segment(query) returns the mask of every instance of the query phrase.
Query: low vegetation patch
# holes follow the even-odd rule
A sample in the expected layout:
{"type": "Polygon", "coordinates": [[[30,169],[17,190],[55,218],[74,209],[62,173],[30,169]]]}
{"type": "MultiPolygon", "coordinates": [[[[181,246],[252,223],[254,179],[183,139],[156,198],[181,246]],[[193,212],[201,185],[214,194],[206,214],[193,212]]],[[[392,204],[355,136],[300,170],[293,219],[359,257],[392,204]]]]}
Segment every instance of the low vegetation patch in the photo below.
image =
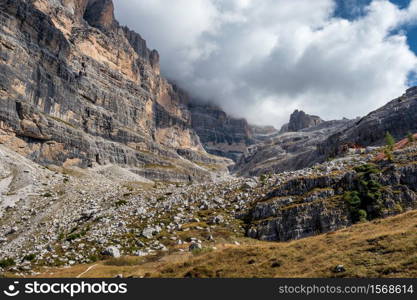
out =
{"type": "Polygon", "coordinates": [[[140,257],[122,257],[118,258],[112,258],[104,262],[104,265],[111,266],[132,266],[139,265],[144,262],[144,258],[140,257]]]}
{"type": "Polygon", "coordinates": [[[362,222],[380,217],[383,209],[382,196],[382,186],[376,179],[374,175],[381,173],[381,171],[375,164],[365,164],[354,169],[357,173],[357,174],[354,180],[355,190],[345,192],[344,199],[348,204],[353,222],[362,222]]]}
{"type": "Polygon", "coordinates": [[[197,248],[192,250],[192,254],[195,255],[195,256],[205,254],[203,253],[208,253],[213,251],[213,248],[209,247],[205,247],[201,248],[197,248]]]}
{"type": "Polygon", "coordinates": [[[1,259],[0,262],[0,267],[3,268],[7,268],[15,265],[15,261],[11,258],[7,258],[5,259],[1,259]]]}
{"type": "Polygon", "coordinates": [[[80,229],[76,227],[74,228],[66,235],[63,233],[60,234],[59,237],[60,240],[64,239],[67,241],[73,241],[80,238],[84,237],[88,232],[90,230],[90,226],[87,226],[86,228],[79,230],[80,229]]]}
{"type": "Polygon", "coordinates": [[[33,254],[29,254],[24,257],[24,260],[28,261],[32,261],[35,260],[36,256],[36,254],[32,253],[33,254]]]}
{"type": "Polygon", "coordinates": [[[415,241],[417,237],[417,213],[416,211],[385,219],[378,219],[366,224],[358,224],[346,229],[300,240],[281,243],[274,243],[255,241],[247,241],[240,246],[228,246],[219,250],[192,257],[186,262],[174,264],[168,264],[162,269],[152,274],[152,277],[239,277],[247,278],[260,277],[389,277],[417,277],[417,245],[415,241]]]}
{"type": "Polygon", "coordinates": [[[121,199],[117,201],[116,200],[115,205],[116,207],[120,207],[125,205],[127,204],[127,200],[121,199]]]}

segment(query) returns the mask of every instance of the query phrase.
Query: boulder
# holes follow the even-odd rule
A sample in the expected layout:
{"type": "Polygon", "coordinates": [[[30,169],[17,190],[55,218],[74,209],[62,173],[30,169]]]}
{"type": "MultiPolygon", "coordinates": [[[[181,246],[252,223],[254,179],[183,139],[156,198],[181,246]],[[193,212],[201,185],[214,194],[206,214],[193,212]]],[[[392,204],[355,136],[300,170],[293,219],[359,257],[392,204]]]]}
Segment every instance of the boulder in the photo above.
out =
{"type": "Polygon", "coordinates": [[[153,236],[155,234],[161,231],[157,229],[161,229],[160,228],[159,226],[154,227],[156,228],[152,227],[149,227],[145,228],[142,232],[142,236],[148,239],[151,239],[153,236]]]}
{"type": "Polygon", "coordinates": [[[222,215],[219,215],[212,217],[210,221],[208,223],[209,225],[213,225],[220,224],[224,222],[224,217],[222,215]]]}
{"type": "Polygon", "coordinates": [[[189,247],[189,251],[191,252],[197,250],[201,250],[202,248],[202,247],[201,243],[193,242],[192,242],[189,247]]]}
{"type": "Polygon", "coordinates": [[[120,252],[118,248],[114,246],[109,246],[111,247],[107,247],[102,253],[103,255],[110,256],[115,258],[119,258],[121,256],[120,252]]]}

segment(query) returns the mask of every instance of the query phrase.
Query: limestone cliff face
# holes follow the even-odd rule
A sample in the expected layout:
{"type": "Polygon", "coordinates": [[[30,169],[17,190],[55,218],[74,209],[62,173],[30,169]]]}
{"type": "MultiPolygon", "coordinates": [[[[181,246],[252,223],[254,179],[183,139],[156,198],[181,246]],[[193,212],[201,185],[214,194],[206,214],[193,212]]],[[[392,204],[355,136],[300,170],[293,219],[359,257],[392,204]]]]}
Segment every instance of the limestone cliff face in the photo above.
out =
{"type": "Polygon", "coordinates": [[[372,219],[386,217],[417,208],[417,187],[416,183],[417,171],[414,148],[406,153],[397,153],[397,163],[381,162],[377,165],[359,165],[354,168],[340,167],[340,162],[333,163],[330,170],[318,176],[302,176],[278,183],[276,188],[266,195],[264,199],[255,203],[245,218],[248,223],[248,236],[262,240],[277,241],[284,241],[301,238],[334,231],[349,226],[358,221],[354,207],[350,206],[348,198],[353,192],[359,195],[361,206],[364,212],[364,218],[372,219]],[[366,194],[368,186],[372,186],[373,192],[366,194]]]}
{"type": "Polygon", "coordinates": [[[189,105],[192,115],[192,126],[199,136],[201,141],[208,152],[217,155],[230,158],[236,162],[246,150],[248,146],[254,143],[252,130],[248,123],[245,119],[236,119],[229,116],[218,107],[211,105],[199,104],[194,102],[189,105]]]}
{"type": "Polygon", "coordinates": [[[86,166],[96,163],[114,163],[137,167],[152,178],[153,171],[145,166],[161,166],[165,172],[179,166],[171,161],[178,161],[182,170],[188,170],[181,176],[185,179],[193,177],[203,178],[209,176],[206,170],[180,158],[177,149],[183,149],[198,152],[200,160],[205,160],[205,152],[191,125],[191,114],[187,107],[187,96],[160,76],[158,52],[147,48],[146,43],[140,36],[127,28],[122,28],[114,18],[112,0],[0,0],[0,102],[0,141],[40,163],[71,164],[86,166]]]}
{"type": "Polygon", "coordinates": [[[281,133],[288,132],[295,132],[299,131],[303,129],[314,127],[319,125],[324,122],[320,117],[307,114],[303,111],[296,110],[291,114],[289,123],[284,125],[281,129],[281,133]]]}

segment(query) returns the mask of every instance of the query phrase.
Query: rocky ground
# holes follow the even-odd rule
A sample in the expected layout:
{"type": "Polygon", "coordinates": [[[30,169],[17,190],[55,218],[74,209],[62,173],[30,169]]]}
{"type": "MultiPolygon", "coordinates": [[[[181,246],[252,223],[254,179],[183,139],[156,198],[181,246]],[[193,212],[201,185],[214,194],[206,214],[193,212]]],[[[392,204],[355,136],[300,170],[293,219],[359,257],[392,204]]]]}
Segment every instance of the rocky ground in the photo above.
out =
{"type": "Polygon", "coordinates": [[[379,179],[389,192],[383,194],[384,200],[389,207],[384,216],[396,214],[416,207],[417,199],[414,193],[417,173],[415,166],[417,147],[413,145],[394,151],[395,162],[389,163],[384,160],[375,163],[375,158],[381,150],[373,148],[355,153],[302,170],[258,177],[240,178],[224,175],[212,183],[198,184],[151,182],[120,167],[110,165],[87,169],[48,167],[41,167],[0,145],[1,180],[0,263],[2,270],[16,274],[35,275],[39,266],[67,266],[127,255],[143,256],[164,255],[177,252],[202,251],[215,247],[218,242],[237,243],[243,236],[248,236],[264,240],[281,240],[294,239],[331,231],[354,224],[342,196],[353,187],[340,190],[339,181],[352,175],[356,167],[365,165],[371,161],[382,168],[396,171],[390,178],[384,170],[379,179]]]}

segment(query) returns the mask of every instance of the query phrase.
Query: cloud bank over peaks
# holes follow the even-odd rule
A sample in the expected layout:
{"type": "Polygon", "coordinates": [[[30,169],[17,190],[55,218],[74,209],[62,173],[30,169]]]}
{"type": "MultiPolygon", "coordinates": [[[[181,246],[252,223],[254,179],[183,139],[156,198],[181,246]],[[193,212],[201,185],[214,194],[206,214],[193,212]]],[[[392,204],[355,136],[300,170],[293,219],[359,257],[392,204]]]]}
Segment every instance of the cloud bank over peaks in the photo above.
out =
{"type": "Polygon", "coordinates": [[[296,108],[329,119],[347,117],[351,118],[365,114],[399,95],[406,89],[409,75],[417,68],[417,57],[409,48],[403,26],[417,22],[417,0],[412,0],[409,6],[402,9],[387,0],[375,0],[360,8],[362,13],[355,18],[345,19],[334,15],[338,4],[332,0],[258,0],[132,0],[128,1],[115,1],[116,13],[120,22],[129,26],[141,34],[152,48],[157,48],[161,55],[161,64],[163,73],[191,93],[195,98],[216,103],[233,115],[246,118],[255,124],[271,124],[278,127],[288,120],[289,114],[296,108]]]}

